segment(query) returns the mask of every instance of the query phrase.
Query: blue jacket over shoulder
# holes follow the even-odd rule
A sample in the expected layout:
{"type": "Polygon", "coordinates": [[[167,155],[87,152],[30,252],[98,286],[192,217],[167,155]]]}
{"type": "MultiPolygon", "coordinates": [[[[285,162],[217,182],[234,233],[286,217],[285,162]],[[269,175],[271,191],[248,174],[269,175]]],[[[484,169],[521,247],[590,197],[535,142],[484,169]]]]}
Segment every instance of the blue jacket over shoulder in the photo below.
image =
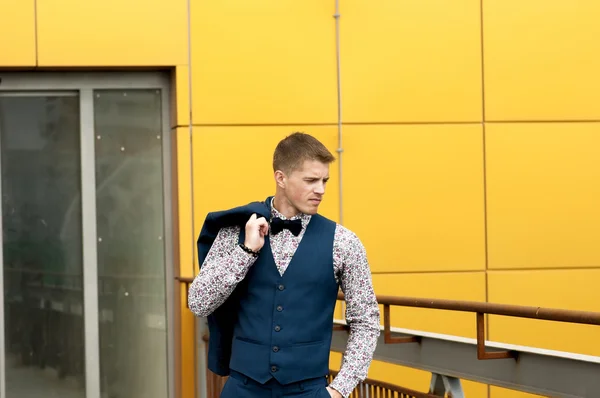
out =
{"type": "MultiPolygon", "coordinates": [[[[207,318],[209,330],[208,369],[221,376],[229,376],[229,364],[234,327],[237,319],[239,300],[239,289],[236,289],[226,301],[207,318]]],[[[225,227],[240,226],[243,231],[245,225],[252,214],[256,213],[258,217],[270,218],[270,198],[263,202],[253,202],[246,205],[227,210],[209,213],[206,218],[197,241],[198,261],[201,267],[220,229],[225,227]]]]}

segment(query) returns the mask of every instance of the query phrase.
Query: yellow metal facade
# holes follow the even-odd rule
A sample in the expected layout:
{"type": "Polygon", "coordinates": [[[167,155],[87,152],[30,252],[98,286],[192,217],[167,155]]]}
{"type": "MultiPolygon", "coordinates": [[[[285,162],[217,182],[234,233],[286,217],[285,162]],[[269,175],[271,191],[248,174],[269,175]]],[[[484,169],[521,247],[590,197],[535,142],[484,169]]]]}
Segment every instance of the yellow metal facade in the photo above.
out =
{"type": "MultiPolygon", "coordinates": [[[[445,1],[433,0],[340,0],[340,44],[343,169],[340,177],[336,164],[322,213],[339,221],[341,196],[343,223],[363,239],[371,262],[377,293],[458,299],[591,310],[598,310],[600,274],[600,74],[600,3],[594,0],[484,0],[445,1]],[[343,178],[343,192],[336,184],[343,178]]],[[[338,147],[338,108],[334,0],[261,0],[249,1],[121,0],[0,0],[0,68],[113,67],[172,67],[175,92],[172,109],[179,271],[182,276],[195,275],[194,242],[206,212],[262,198],[271,193],[270,158],[275,143],[291,131],[302,130],[318,136],[334,152],[338,147]]],[[[592,327],[489,317],[490,340],[600,355],[592,327]]],[[[392,314],[395,326],[475,337],[475,316],[413,309],[396,309],[392,314]]],[[[192,398],[194,394],[193,316],[184,310],[181,319],[181,397],[192,398]]],[[[427,373],[374,362],[370,376],[422,390],[429,384],[427,373]]],[[[498,398],[529,396],[466,381],[467,396],[498,398]]],[[[339,355],[332,356],[332,366],[339,366],[339,355]]]]}

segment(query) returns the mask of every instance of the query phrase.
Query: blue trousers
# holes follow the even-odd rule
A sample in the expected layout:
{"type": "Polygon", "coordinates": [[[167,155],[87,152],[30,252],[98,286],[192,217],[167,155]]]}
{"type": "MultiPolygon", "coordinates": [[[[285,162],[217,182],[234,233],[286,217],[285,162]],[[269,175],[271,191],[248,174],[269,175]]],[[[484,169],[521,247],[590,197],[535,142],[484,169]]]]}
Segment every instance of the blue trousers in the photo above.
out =
{"type": "Polygon", "coordinates": [[[326,390],[327,380],[325,377],[312,379],[304,381],[283,385],[272,379],[265,384],[261,384],[235,371],[231,371],[231,373],[225,384],[220,396],[220,398],[285,398],[289,397],[298,398],[331,398],[330,393],[326,390]]]}

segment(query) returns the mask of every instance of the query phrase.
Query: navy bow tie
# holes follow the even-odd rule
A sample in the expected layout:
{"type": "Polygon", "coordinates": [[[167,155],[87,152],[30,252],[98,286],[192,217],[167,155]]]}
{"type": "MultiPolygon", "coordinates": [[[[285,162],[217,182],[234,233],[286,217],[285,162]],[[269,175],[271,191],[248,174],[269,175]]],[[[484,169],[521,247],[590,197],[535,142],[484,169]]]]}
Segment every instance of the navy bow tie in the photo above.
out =
{"type": "Polygon", "coordinates": [[[282,231],[284,229],[289,229],[291,233],[295,236],[299,235],[302,229],[302,223],[300,219],[292,220],[284,220],[280,218],[273,218],[270,224],[271,233],[275,235],[282,231]]]}

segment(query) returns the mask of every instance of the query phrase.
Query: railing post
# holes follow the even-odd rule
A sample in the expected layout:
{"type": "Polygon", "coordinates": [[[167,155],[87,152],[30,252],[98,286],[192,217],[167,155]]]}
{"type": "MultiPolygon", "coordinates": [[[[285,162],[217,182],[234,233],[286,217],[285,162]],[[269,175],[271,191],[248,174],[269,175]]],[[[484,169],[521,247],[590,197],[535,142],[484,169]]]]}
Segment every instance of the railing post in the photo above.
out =
{"type": "Polygon", "coordinates": [[[208,330],[205,317],[195,317],[195,330],[196,328],[195,338],[196,342],[195,347],[196,348],[195,353],[196,383],[196,398],[208,398],[207,364],[207,345],[205,338],[208,330]]]}
{"type": "Polygon", "coordinates": [[[436,373],[432,373],[432,377],[430,387],[430,394],[442,397],[457,398],[465,398],[460,379],[453,377],[442,375],[436,373]]]}
{"type": "Polygon", "coordinates": [[[478,359],[482,360],[499,359],[506,359],[511,358],[516,359],[518,353],[510,351],[487,352],[485,345],[485,318],[483,313],[477,311],[476,315],[477,339],[477,353],[478,359]]]}
{"type": "Polygon", "coordinates": [[[421,339],[417,336],[399,337],[392,337],[391,332],[391,323],[390,306],[384,303],[384,340],[385,344],[392,344],[415,343],[420,343],[421,339]]]}

